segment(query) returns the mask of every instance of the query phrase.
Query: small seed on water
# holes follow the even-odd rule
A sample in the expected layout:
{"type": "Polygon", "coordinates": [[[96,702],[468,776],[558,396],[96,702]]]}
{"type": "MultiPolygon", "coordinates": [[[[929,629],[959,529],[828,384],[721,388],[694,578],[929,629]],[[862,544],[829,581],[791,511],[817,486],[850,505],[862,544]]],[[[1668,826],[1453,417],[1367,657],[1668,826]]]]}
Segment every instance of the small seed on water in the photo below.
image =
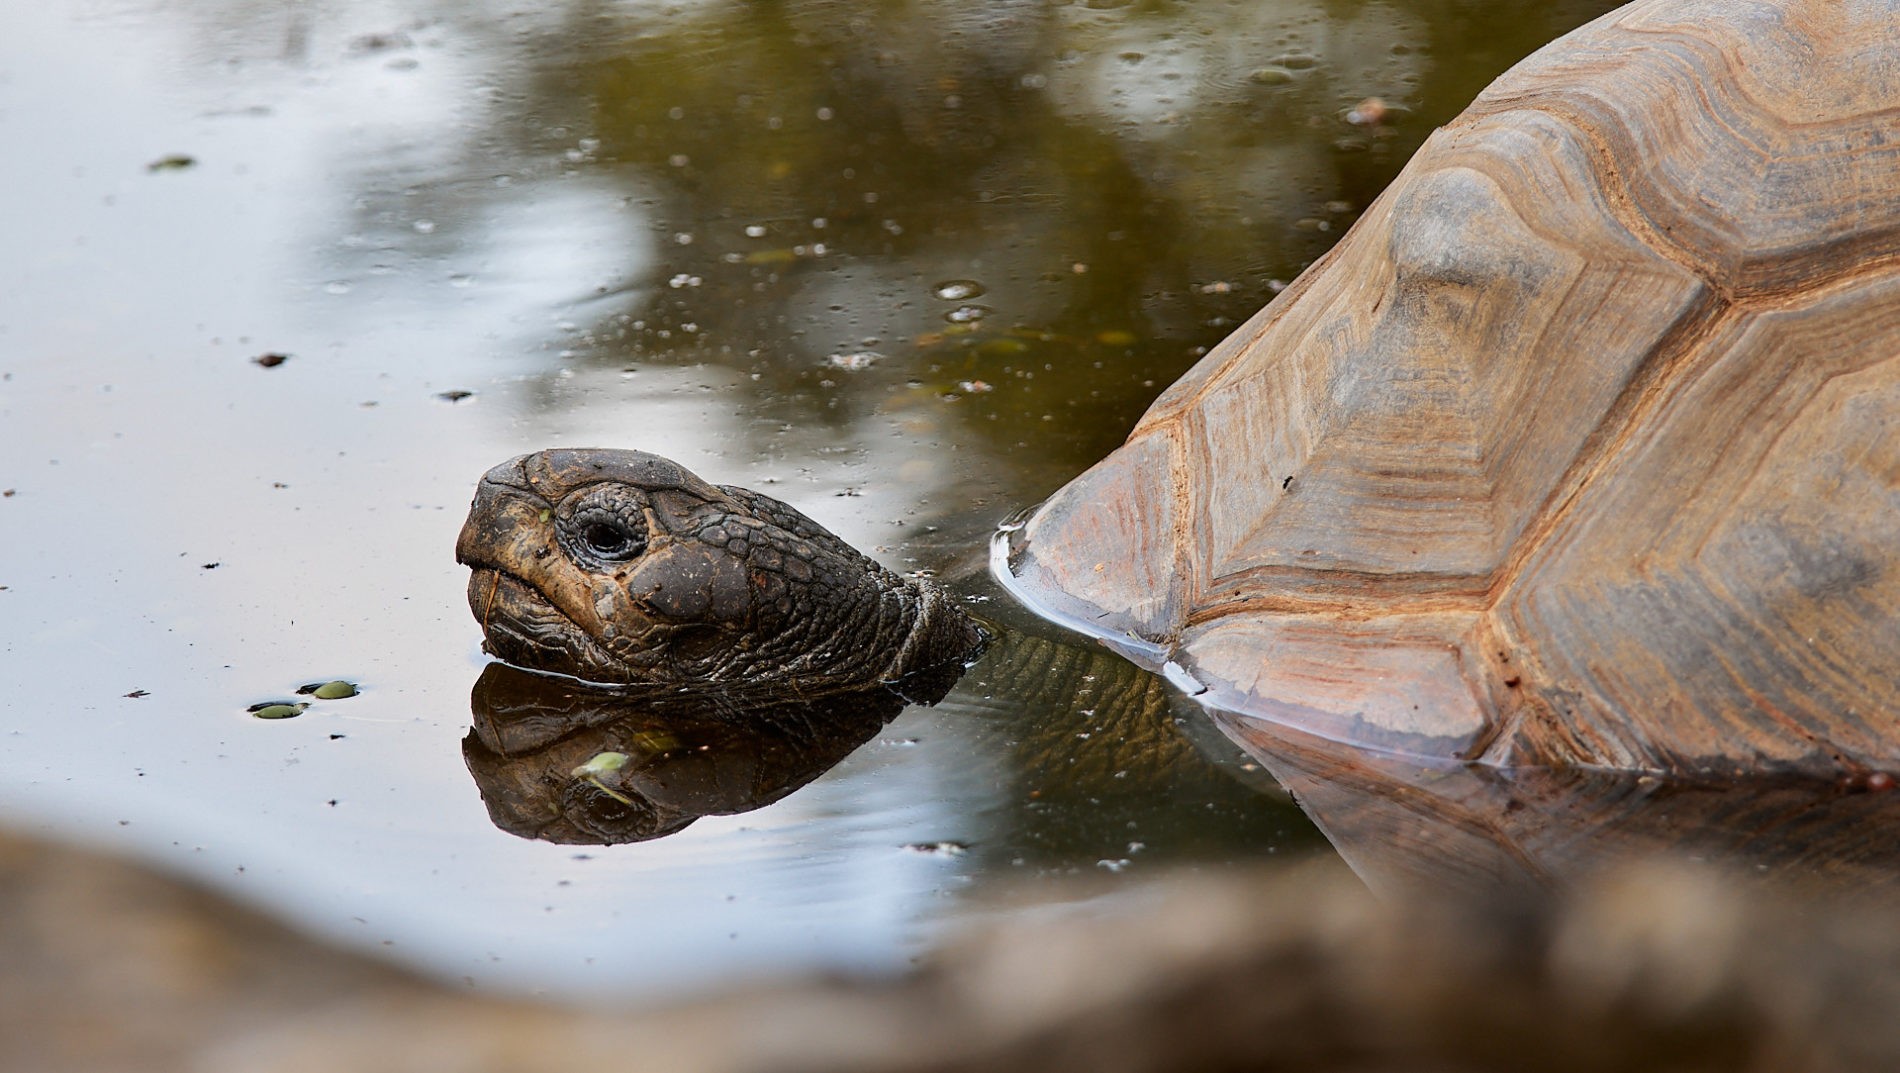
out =
{"type": "Polygon", "coordinates": [[[275,720],[293,718],[301,714],[310,706],[306,703],[271,703],[251,706],[250,712],[258,719],[275,720]]]}
{"type": "Polygon", "coordinates": [[[334,680],[317,686],[312,691],[312,695],[321,700],[330,700],[343,699],[356,696],[358,692],[357,687],[352,683],[342,680],[334,680]]]}

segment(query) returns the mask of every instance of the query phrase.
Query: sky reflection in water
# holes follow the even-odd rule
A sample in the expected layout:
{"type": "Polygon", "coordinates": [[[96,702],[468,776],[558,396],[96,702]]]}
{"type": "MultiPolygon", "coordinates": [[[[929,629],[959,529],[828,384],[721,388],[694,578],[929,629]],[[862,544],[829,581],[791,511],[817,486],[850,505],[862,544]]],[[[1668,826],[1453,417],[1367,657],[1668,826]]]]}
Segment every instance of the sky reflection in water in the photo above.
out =
{"type": "Polygon", "coordinates": [[[0,439],[0,800],[11,823],[121,847],[287,913],[311,928],[492,987],[645,992],[815,964],[895,966],[941,926],[1010,880],[1095,872],[1112,881],[1171,859],[1215,865],[1320,846],[1316,832],[1231,756],[1211,766],[1166,721],[1107,727],[1095,689],[1159,700],[1154,680],[1108,665],[1025,681],[1005,662],[975,674],[939,709],[907,711],[829,775],[758,813],[704,818],[674,838],[596,851],[518,840],[490,826],[459,751],[481,658],[450,550],[476,476],[502,458],[556,443],[663,451],[712,480],[769,490],[897,568],[979,574],[986,532],[1115,445],[1152,396],[1336,238],[1424,136],[1502,67],[1597,7],[1442,4],[643,3],[500,7],[390,3],[286,6],[232,1],[156,10],[126,3],[18,7],[0,17],[0,181],[12,199],[0,272],[0,439]],[[285,722],[258,723],[243,708],[337,676],[365,690],[285,722]],[[1374,95],[1396,106],[1385,125],[1349,123],[1349,109],[1374,95]],[[905,852],[903,846],[967,843],[962,854],[905,852]]]}

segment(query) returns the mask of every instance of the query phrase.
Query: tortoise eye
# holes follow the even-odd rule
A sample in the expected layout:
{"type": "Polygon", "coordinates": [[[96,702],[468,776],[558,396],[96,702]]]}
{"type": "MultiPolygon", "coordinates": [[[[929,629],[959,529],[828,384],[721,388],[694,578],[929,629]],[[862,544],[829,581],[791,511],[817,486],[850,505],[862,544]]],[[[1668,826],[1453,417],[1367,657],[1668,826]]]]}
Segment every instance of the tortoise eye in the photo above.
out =
{"type": "Polygon", "coordinates": [[[611,522],[597,521],[587,525],[581,532],[582,540],[592,552],[604,559],[617,561],[631,558],[643,548],[643,542],[639,537],[622,526],[611,522]]]}

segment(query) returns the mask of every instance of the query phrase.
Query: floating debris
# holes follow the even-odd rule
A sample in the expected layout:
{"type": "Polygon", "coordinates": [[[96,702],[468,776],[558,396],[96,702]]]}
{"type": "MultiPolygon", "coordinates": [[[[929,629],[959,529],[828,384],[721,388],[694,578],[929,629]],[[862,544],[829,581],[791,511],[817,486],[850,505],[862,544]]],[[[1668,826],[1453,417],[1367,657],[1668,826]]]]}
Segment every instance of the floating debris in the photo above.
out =
{"type": "Polygon", "coordinates": [[[437,393],[435,397],[452,404],[459,403],[475,395],[474,391],[459,389],[453,389],[437,393]]]}
{"type": "Polygon", "coordinates": [[[957,857],[965,855],[970,850],[970,844],[959,841],[946,840],[942,841],[910,843],[901,848],[907,851],[925,855],[944,857],[957,857]]]}
{"type": "Polygon", "coordinates": [[[291,355],[287,353],[275,352],[268,352],[252,357],[251,362],[267,369],[278,367],[290,359],[291,355]]]}
{"type": "Polygon", "coordinates": [[[313,696],[320,700],[329,700],[344,699],[358,695],[359,691],[355,684],[344,680],[334,680],[326,682],[306,684],[295,691],[300,695],[313,696]]]}
{"type": "Polygon", "coordinates": [[[630,759],[626,753],[611,751],[603,751],[595,755],[586,762],[570,771],[573,777],[589,779],[617,771],[625,767],[630,759]]]}
{"type": "Polygon", "coordinates": [[[633,734],[629,740],[630,744],[649,754],[660,755],[680,748],[682,744],[678,738],[663,730],[643,730],[633,734]]]}
{"type": "Polygon", "coordinates": [[[1100,343],[1107,346],[1122,347],[1131,346],[1137,342],[1138,338],[1133,332],[1122,329],[1109,329],[1097,333],[1096,340],[1100,343]]]}
{"type": "Polygon", "coordinates": [[[966,279],[954,279],[937,283],[932,289],[933,295],[939,299],[950,301],[965,301],[983,295],[986,291],[986,287],[978,281],[966,279]]]}
{"type": "Polygon", "coordinates": [[[974,324],[995,311],[988,307],[978,304],[971,303],[962,305],[943,314],[943,320],[953,324],[974,324]]]}
{"type": "Polygon", "coordinates": [[[1368,97],[1346,113],[1346,122],[1360,126],[1376,126],[1382,124],[1390,115],[1390,108],[1380,97],[1368,97]]]}
{"type": "Polygon", "coordinates": [[[189,169],[197,164],[196,159],[190,155],[180,154],[169,154],[149,163],[146,167],[148,172],[154,173],[189,169]]]}
{"type": "Polygon", "coordinates": [[[136,689],[122,696],[128,699],[138,699],[150,695],[148,691],[141,689],[136,689]]]}
{"type": "Polygon", "coordinates": [[[582,780],[613,799],[630,806],[635,804],[632,798],[604,784],[601,780],[602,776],[611,774],[625,767],[630,759],[625,753],[606,751],[597,754],[584,764],[574,768],[570,774],[574,777],[582,780]]]}
{"type": "Polygon", "coordinates": [[[249,706],[247,711],[258,719],[271,720],[287,719],[297,717],[311,706],[306,702],[265,702],[249,706]]]}
{"type": "Polygon", "coordinates": [[[352,52],[367,53],[410,48],[415,43],[409,35],[400,31],[361,34],[350,40],[348,47],[352,52]]]}
{"type": "Polygon", "coordinates": [[[885,357],[878,352],[866,350],[852,353],[834,354],[827,357],[825,364],[830,367],[848,371],[857,371],[869,368],[885,357]]]}

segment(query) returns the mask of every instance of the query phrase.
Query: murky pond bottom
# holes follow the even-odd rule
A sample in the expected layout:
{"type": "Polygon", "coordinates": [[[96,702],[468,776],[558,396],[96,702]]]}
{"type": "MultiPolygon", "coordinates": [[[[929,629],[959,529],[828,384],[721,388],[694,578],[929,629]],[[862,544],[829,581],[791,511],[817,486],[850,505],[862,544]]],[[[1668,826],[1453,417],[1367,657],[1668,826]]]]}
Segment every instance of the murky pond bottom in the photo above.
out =
{"type": "Polygon", "coordinates": [[[1092,876],[1106,893],[1169,865],[1209,868],[1331,851],[1253,762],[1151,676],[1017,618],[983,576],[986,534],[1118,443],[1148,400],[1339,236],[1427,132],[1505,64],[1604,5],[1491,14],[1423,4],[1010,5],[660,4],[536,8],[367,2],[316,9],[235,4],[27,6],[0,16],[0,173],[9,197],[0,288],[0,801],[6,823],[124,849],[337,937],[482,986],[582,996],[645,994],[815,966],[894,968],[992,893],[1092,876]],[[826,773],[757,811],[703,817],[666,836],[616,847],[530,840],[497,825],[466,750],[483,658],[451,551],[475,478],[501,459],[553,444],[641,447],[788,501],[896,569],[932,571],[1008,637],[941,705],[902,711],[826,773]],[[277,700],[310,704],[292,718],[259,720],[247,708],[277,700]],[[314,699],[299,686],[354,682],[357,696],[314,699]]]}

